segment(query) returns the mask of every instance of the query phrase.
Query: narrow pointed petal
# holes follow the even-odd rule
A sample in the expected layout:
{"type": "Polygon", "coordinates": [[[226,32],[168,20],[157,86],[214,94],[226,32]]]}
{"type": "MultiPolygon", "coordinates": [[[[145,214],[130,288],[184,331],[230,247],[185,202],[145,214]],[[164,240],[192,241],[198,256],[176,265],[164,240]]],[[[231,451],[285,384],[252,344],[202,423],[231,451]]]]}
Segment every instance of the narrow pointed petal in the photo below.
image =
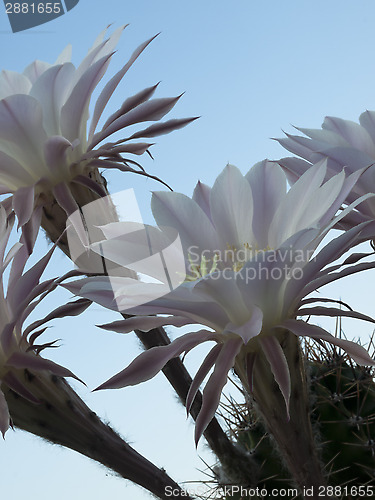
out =
{"type": "Polygon", "coordinates": [[[242,340],[233,338],[224,343],[215,364],[215,368],[208,381],[203,392],[202,406],[196,421],[195,432],[195,443],[197,445],[200,438],[208,425],[214,416],[218,406],[223,388],[227,382],[228,374],[229,370],[234,366],[235,359],[241,348],[242,344],[242,340]]]}
{"type": "MultiPolygon", "coordinates": [[[[157,121],[164,117],[175,105],[181,96],[178,96],[174,98],[160,98],[145,102],[141,104],[134,109],[116,119],[106,128],[96,136],[94,138],[94,144],[97,144],[114,133],[124,128],[134,124],[146,121],[157,121]]],[[[129,140],[136,137],[134,134],[129,140]]]]}
{"type": "Polygon", "coordinates": [[[193,322],[191,320],[183,317],[173,316],[167,317],[145,316],[139,316],[137,317],[131,317],[131,318],[97,326],[105,330],[112,331],[119,333],[128,333],[138,329],[147,332],[155,328],[163,326],[172,325],[176,327],[184,326],[193,322]]]}
{"type": "MultiPolygon", "coordinates": [[[[317,316],[340,317],[349,317],[375,323],[375,319],[374,319],[367,315],[354,311],[348,311],[340,309],[334,308],[329,308],[321,306],[316,306],[309,308],[302,308],[298,310],[298,316],[317,316]]],[[[375,262],[373,266],[375,268],[375,262]]]]}
{"type": "Polygon", "coordinates": [[[200,386],[210,370],[215,363],[223,347],[223,344],[216,344],[207,355],[202,364],[199,368],[190,386],[187,396],[185,405],[186,407],[187,415],[189,415],[191,407],[193,403],[200,386]]]}
{"type": "Polygon", "coordinates": [[[87,119],[88,105],[92,93],[107,69],[111,55],[106,55],[87,69],[75,86],[71,94],[64,105],[61,110],[61,131],[63,136],[68,140],[72,142],[82,136],[82,129],[87,119]]]}
{"type": "Polygon", "coordinates": [[[141,383],[154,377],[164,366],[169,360],[180,355],[183,352],[189,351],[194,347],[203,342],[215,340],[216,335],[206,330],[187,334],[175,340],[170,344],[163,346],[154,347],[144,352],[132,361],[129,366],[100,386],[96,390],[113,388],[120,388],[141,383]]]}
{"type": "Polygon", "coordinates": [[[52,372],[54,374],[63,377],[71,377],[80,380],[79,378],[74,375],[71,371],[64,367],[52,361],[30,353],[18,352],[14,352],[7,361],[6,366],[7,366],[19,369],[27,369],[39,371],[47,370],[52,372]]]}
{"type": "Polygon", "coordinates": [[[54,310],[42,319],[34,322],[25,329],[24,333],[25,337],[30,332],[48,322],[54,319],[61,318],[68,316],[76,316],[80,314],[86,310],[90,306],[92,302],[87,299],[79,299],[60,306],[54,310]]]}
{"type": "Polygon", "coordinates": [[[5,434],[8,429],[9,429],[10,425],[10,416],[8,406],[5,397],[3,393],[0,388],[0,431],[2,434],[3,438],[5,438],[5,434]]]}
{"type": "Polygon", "coordinates": [[[11,371],[9,371],[3,376],[2,380],[9,388],[27,400],[35,404],[39,404],[42,402],[32,394],[11,371]]]}
{"type": "Polygon", "coordinates": [[[99,96],[96,103],[92,120],[89,133],[89,139],[93,136],[97,125],[102,114],[107,104],[113,93],[122,79],[133,64],[136,60],[150,43],[155,39],[157,35],[156,35],[140,45],[133,53],[130,59],[124,66],[106,85],[99,96]]]}
{"type": "Polygon", "coordinates": [[[254,371],[254,367],[256,360],[257,356],[256,353],[251,352],[247,354],[246,361],[246,372],[249,389],[252,394],[253,390],[253,385],[254,379],[253,375],[254,371]]]}
{"type": "Polygon", "coordinates": [[[339,347],[349,354],[357,364],[365,366],[375,366],[375,360],[371,358],[366,350],[361,346],[358,343],[335,337],[323,329],[317,326],[309,324],[301,320],[285,320],[280,327],[286,328],[296,335],[299,336],[306,336],[318,340],[323,340],[339,347]]]}
{"type": "Polygon", "coordinates": [[[288,363],[282,348],[278,340],[272,336],[266,336],[259,339],[259,342],[267,359],[270,364],[272,372],[283,396],[286,406],[287,415],[289,420],[289,404],[291,392],[291,383],[288,363]]]}
{"type": "Polygon", "coordinates": [[[29,187],[24,187],[17,190],[13,197],[13,207],[17,216],[18,220],[18,228],[29,222],[33,212],[34,208],[34,200],[35,194],[34,185],[29,187]]]}
{"type": "Polygon", "coordinates": [[[134,95],[126,99],[118,110],[114,113],[108,118],[103,126],[102,131],[103,131],[117,119],[134,109],[141,104],[149,100],[153,95],[158,87],[159,83],[154,85],[146,88],[138,92],[134,95]]]}
{"type": "Polygon", "coordinates": [[[200,117],[191,117],[193,118],[179,119],[172,119],[165,122],[152,125],[146,128],[131,135],[127,140],[142,138],[150,138],[162,135],[165,135],[182,128],[191,123],[200,117]]]}

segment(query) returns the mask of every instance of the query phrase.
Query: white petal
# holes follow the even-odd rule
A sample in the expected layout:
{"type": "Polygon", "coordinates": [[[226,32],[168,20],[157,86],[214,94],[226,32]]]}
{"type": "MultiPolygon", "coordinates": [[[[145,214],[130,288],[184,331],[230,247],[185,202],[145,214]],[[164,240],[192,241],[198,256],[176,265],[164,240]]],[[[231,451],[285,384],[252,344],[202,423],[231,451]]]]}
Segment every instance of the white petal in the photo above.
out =
{"type": "Polygon", "coordinates": [[[220,239],[223,248],[234,247],[238,250],[243,248],[245,244],[253,245],[254,241],[254,237],[252,232],[253,210],[253,203],[252,192],[248,181],[244,178],[239,169],[231,165],[227,165],[223,171],[216,180],[210,195],[210,202],[212,218],[215,227],[220,239]]]}

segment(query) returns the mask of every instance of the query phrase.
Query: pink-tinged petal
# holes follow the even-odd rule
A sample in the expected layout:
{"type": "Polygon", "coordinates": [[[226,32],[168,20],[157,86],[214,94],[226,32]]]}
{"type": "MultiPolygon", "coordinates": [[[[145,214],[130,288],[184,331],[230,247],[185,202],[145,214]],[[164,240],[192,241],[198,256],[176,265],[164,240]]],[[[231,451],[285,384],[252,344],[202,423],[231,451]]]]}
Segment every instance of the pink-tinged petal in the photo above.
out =
{"type": "Polygon", "coordinates": [[[253,390],[253,386],[254,378],[253,376],[254,370],[255,361],[256,363],[257,354],[253,352],[251,352],[247,354],[246,359],[246,374],[250,392],[254,391],[253,390]]]}
{"type": "Polygon", "coordinates": [[[217,232],[220,238],[222,247],[226,249],[228,245],[236,247],[239,251],[247,243],[251,245],[254,239],[252,232],[253,210],[253,202],[252,191],[248,182],[243,176],[239,169],[231,165],[227,165],[223,171],[216,180],[211,190],[210,201],[212,219],[217,232]]]}
{"type": "Polygon", "coordinates": [[[197,445],[200,438],[215,414],[219,403],[222,390],[227,382],[228,374],[229,370],[234,366],[235,359],[241,348],[242,344],[242,340],[233,338],[225,342],[216,361],[214,370],[206,384],[203,394],[202,406],[196,421],[195,430],[195,443],[197,445]]]}
{"type": "Polygon", "coordinates": [[[191,117],[193,118],[179,119],[172,119],[162,123],[154,124],[146,128],[131,135],[127,140],[131,140],[141,138],[150,138],[162,135],[165,135],[182,128],[191,123],[200,117],[191,117]]]}
{"type": "Polygon", "coordinates": [[[73,148],[72,143],[63,137],[61,136],[53,136],[48,138],[44,145],[44,157],[47,165],[50,171],[55,178],[64,177],[64,173],[67,173],[66,154],[67,150],[73,148]]]}
{"type": "Polygon", "coordinates": [[[88,106],[92,93],[107,69],[111,55],[106,55],[87,69],[76,84],[61,110],[61,129],[62,135],[72,142],[78,138],[84,140],[87,138],[81,136],[85,127],[88,116],[88,106]]]}
{"type": "Polygon", "coordinates": [[[259,248],[267,248],[268,244],[268,236],[269,230],[273,217],[286,193],[286,177],[281,168],[276,163],[265,160],[253,166],[245,177],[250,184],[253,198],[253,207],[254,213],[252,225],[252,229],[259,248]]]}
{"type": "Polygon", "coordinates": [[[0,203],[0,259],[3,260],[5,252],[9,239],[11,232],[13,228],[15,219],[14,214],[8,215],[7,211],[4,206],[0,203]]]}
{"type": "Polygon", "coordinates": [[[22,243],[16,242],[11,248],[8,252],[5,258],[0,266],[0,278],[10,263],[21,249],[23,247],[22,243]]]}
{"type": "MultiPolygon", "coordinates": [[[[69,217],[75,212],[79,213],[79,207],[74,197],[73,196],[69,187],[66,183],[60,183],[53,188],[53,193],[55,198],[59,204],[63,209],[69,217]]],[[[88,235],[81,217],[72,217],[69,219],[73,226],[76,232],[79,237],[82,244],[86,247],[89,245],[88,235]]]]}
{"type": "Polygon", "coordinates": [[[84,175],[79,174],[73,179],[72,183],[74,183],[82,185],[89,188],[90,189],[95,193],[96,193],[101,197],[103,198],[107,196],[107,191],[99,184],[94,180],[84,175]]]}
{"type": "Polygon", "coordinates": [[[213,347],[207,355],[203,362],[199,368],[190,386],[186,399],[186,406],[187,416],[189,413],[192,405],[200,386],[210,370],[215,363],[224,345],[220,343],[213,347]]]}
{"type": "Polygon", "coordinates": [[[261,332],[263,323],[263,313],[261,309],[254,305],[252,308],[252,312],[251,319],[242,325],[238,326],[232,323],[229,323],[226,325],[225,332],[235,333],[241,337],[245,345],[253,338],[261,332]]]}
{"type": "Polygon", "coordinates": [[[25,76],[16,72],[3,70],[0,74],[0,99],[4,99],[10,95],[19,94],[28,94],[30,90],[31,86],[29,79],[25,76]]]}
{"type": "Polygon", "coordinates": [[[168,325],[172,325],[176,327],[184,326],[193,322],[191,320],[183,317],[175,316],[166,317],[146,316],[143,317],[139,316],[137,317],[132,317],[128,319],[116,321],[108,324],[98,325],[97,326],[105,330],[112,331],[119,333],[128,333],[138,329],[147,332],[155,328],[168,325]]]}
{"type": "MultiPolygon", "coordinates": [[[[111,124],[117,119],[124,115],[138,106],[143,103],[149,100],[155,92],[159,84],[159,83],[146,88],[138,92],[134,95],[126,99],[119,109],[108,118],[102,128],[102,132],[111,124]]],[[[121,143],[121,140],[117,142],[121,143]]]]}
{"type": "Polygon", "coordinates": [[[29,256],[32,253],[38,233],[40,228],[42,213],[42,205],[36,207],[32,213],[30,218],[22,227],[22,235],[21,242],[24,244],[29,256]]]}
{"type": "Polygon", "coordinates": [[[24,331],[24,335],[27,336],[29,332],[30,332],[51,320],[68,316],[76,316],[82,313],[90,306],[92,302],[88,299],[79,299],[60,306],[54,310],[42,319],[36,321],[27,327],[28,328],[24,331]]]}
{"type": "Polygon", "coordinates": [[[47,138],[46,132],[43,127],[43,121],[42,110],[39,102],[30,95],[19,95],[10,96],[0,101],[0,135],[2,139],[11,143],[15,154],[15,159],[24,165],[27,165],[28,171],[35,170],[40,172],[43,162],[43,158],[41,153],[43,145],[47,138]]]}
{"type": "Polygon", "coordinates": [[[344,253],[352,247],[360,242],[359,234],[366,225],[366,222],[361,226],[357,226],[347,231],[328,243],[322,249],[315,257],[304,266],[303,275],[300,280],[291,280],[285,290],[285,303],[291,303],[303,289],[304,292],[303,296],[307,295],[306,289],[307,291],[309,285],[318,275],[321,270],[327,265],[341,257],[344,253]]]}
{"type": "Polygon", "coordinates": [[[12,390],[27,400],[35,404],[39,404],[42,402],[33,395],[21,381],[12,371],[8,371],[2,379],[3,382],[12,390]]]}
{"type": "Polygon", "coordinates": [[[370,262],[368,263],[363,263],[355,265],[336,273],[325,274],[319,277],[308,283],[304,290],[304,296],[319,288],[327,284],[340,279],[347,276],[370,269],[375,269],[375,262],[370,262]]]}
{"type": "Polygon", "coordinates": [[[16,191],[13,197],[13,207],[18,219],[18,228],[29,222],[34,208],[34,203],[35,193],[34,186],[20,188],[16,191]]]}
{"type": "Polygon", "coordinates": [[[27,369],[39,371],[47,370],[52,372],[54,374],[63,377],[71,377],[75,379],[80,381],[80,379],[74,375],[71,371],[64,367],[59,365],[52,361],[30,353],[18,352],[14,352],[6,362],[6,366],[12,367],[18,369],[27,369]]]}
{"type": "Polygon", "coordinates": [[[371,358],[366,350],[357,343],[339,338],[332,335],[325,330],[317,326],[309,324],[301,320],[286,320],[280,326],[289,330],[297,336],[306,336],[318,340],[323,340],[339,347],[348,353],[354,360],[357,364],[365,366],[375,365],[375,360],[371,358]]]}
{"type": "Polygon", "coordinates": [[[151,201],[151,206],[154,217],[159,227],[166,228],[170,227],[176,229],[181,239],[183,248],[188,249],[196,250],[197,258],[196,264],[200,266],[201,260],[201,252],[205,250],[212,250],[212,252],[218,248],[218,243],[215,229],[207,216],[197,203],[186,196],[182,194],[173,192],[154,192],[151,201]]]}
{"type": "MultiPolygon", "coordinates": [[[[329,308],[321,306],[316,306],[309,308],[302,308],[298,310],[298,316],[317,316],[340,317],[349,317],[375,323],[375,320],[369,316],[355,311],[350,311],[334,308],[329,308]]],[[[375,262],[372,266],[375,267],[375,262]]]]}
{"type": "Polygon", "coordinates": [[[99,143],[114,133],[124,128],[134,124],[146,121],[157,121],[164,117],[175,105],[181,97],[181,95],[174,98],[160,98],[145,102],[115,120],[98,134],[94,136],[92,145],[90,147],[99,143]]]}
{"type": "Polygon", "coordinates": [[[156,35],[140,45],[133,53],[129,60],[119,72],[115,74],[112,78],[105,86],[98,98],[96,102],[93,117],[90,128],[89,137],[89,141],[93,137],[96,127],[103,112],[107,104],[113,93],[122,79],[133,64],[147,46],[155,39],[157,35],[156,35]]]}
{"type": "Polygon", "coordinates": [[[210,204],[210,196],[211,188],[205,184],[198,181],[193,194],[192,198],[200,207],[211,221],[212,223],[210,204]]]}
{"type": "Polygon", "coordinates": [[[49,136],[57,135],[61,135],[60,124],[60,111],[67,97],[71,81],[75,71],[74,65],[70,63],[53,66],[45,71],[35,83],[29,94],[40,102],[43,112],[43,124],[49,136]]]}
{"type": "Polygon", "coordinates": [[[125,144],[108,148],[107,150],[101,148],[95,152],[100,156],[104,156],[108,153],[109,157],[114,154],[130,153],[136,155],[141,155],[145,153],[155,143],[125,143],[125,144]]]}
{"type": "Polygon", "coordinates": [[[8,294],[7,298],[10,306],[13,311],[18,310],[30,293],[37,287],[39,280],[52,256],[55,247],[52,247],[46,255],[41,259],[14,283],[14,286],[8,290],[8,294]]]}
{"type": "Polygon", "coordinates": [[[199,332],[189,333],[175,340],[171,344],[164,346],[160,346],[154,347],[142,353],[131,362],[129,366],[120,372],[103,384],[99,386],[96,390],[121,388],[126,386],[135,385],[153,378],[164,366],[169,360],[179,356],[181,353],[186,352],[203,342],[215,340],[217,335],[206,330],[200,330],[199,332]]]}
{"type": "Polygon", "coordinates": [[[291,390],[291,383],[288,363],[282,348],[278,340],[272,336],[266,336],[259,339],[263,351],[271,367],[271,370],[283,396],[286,406],[287,415],[289,421],[289,405],[291,390]]]}
{"type": "Polygon", "coordinates": [[[0,431],[2,434],[3,438],[5,438],[5,434],[8,429],[9,429],[10,425],[10,416],[8,406],[5,397],[3,393],[0,388],[0,431]]]}

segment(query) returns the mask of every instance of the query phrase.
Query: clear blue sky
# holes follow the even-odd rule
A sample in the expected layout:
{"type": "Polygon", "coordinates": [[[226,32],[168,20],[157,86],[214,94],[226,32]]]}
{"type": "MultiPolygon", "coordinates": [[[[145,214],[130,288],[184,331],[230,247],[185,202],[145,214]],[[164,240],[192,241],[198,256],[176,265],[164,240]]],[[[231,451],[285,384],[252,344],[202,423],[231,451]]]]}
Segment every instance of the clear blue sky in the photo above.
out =
{"type": "MultiPolygon", "coordinates": [[[[267,157],[273,159],[286,154],[270,137],[280,137],[283,129],[292,131],[291,124],[308,127],[319,127],[326,114],[355,120],[364,109],[375,109],[375,33],[374,29],[375,7],[373,0],[350,1],[346,0],[284,1],[214,0],[140,0],[133,2],[122,0],[80,0],[78,6],[60,18],[37,28],[15,34],[11,32],[4,6],[0,4],[0,68],[20,71],[35,58],[53,62],[68,42],[73,44],[73,62],[79,62],[99,32],[108,24],[120,25],[130,23],[122,37],[108,74],[113,74],[126,60],[137,45],[158,32],[162,32],[133,67],[111,101],[107,114],[114,111],[128,95],[161,80],[158,96],[171,96],[186,92],[172,113],[174,117],[201,115],[200,120],[182,130],[159,139],[153,149],[155,161],[145,160],[143,164],[152,173],[161,177],[176,189],[190,195],[198,178],[210,185],[227,162],[235,164],[245,173],[251,165],[267,157]]],[[[143,453],[180,481],[202,477],[196,469],[205,467],[195,452],[192,423],[186,421],[183,408],[176,403],[174,394],[160,374],[156,379],[136,388],[91,394],[78,388],[92,408],[109,421],[143,453]]],[[[21,432],[8,432],[5,442],[0,443],[1,496],[14,500],[25,498],[44,500],[100,500],[104,498],[141,500],[149,497],[145,492],[109,475],[103,469],[76,454],[48,445],[21,432]]],[[[67,320],[51,329],[51,338],[63,338],[63,346],[50,356],[68,366],[87,382],[91,389],[127,364],[140,350],[136,339],[100,331],[93,325],[115,319],[115,315],[94,306],[82,320],[67,320]]],[[[349,302],[363,312],[371,313],[373,302],[370,291],[366,296],[363,277],[359,276],[350,280],[350,287],[338,286],[326,292],[349,302]]],[[[109,178],[111,190],[134,187],[147,217],[147,207],[151,190],[160,189],[154,182],[127,175],[112,174],[109,178]]],[[[372,330],[371,325],[358,324],[348,338],[361,334],[365,342],[372,330]]],[[[56,255],[55,264],[59,272],[67,263],[65,257],[56,255]]],[[[208,461],[213,462],[201,443],[198,450],[208,461]]]]}

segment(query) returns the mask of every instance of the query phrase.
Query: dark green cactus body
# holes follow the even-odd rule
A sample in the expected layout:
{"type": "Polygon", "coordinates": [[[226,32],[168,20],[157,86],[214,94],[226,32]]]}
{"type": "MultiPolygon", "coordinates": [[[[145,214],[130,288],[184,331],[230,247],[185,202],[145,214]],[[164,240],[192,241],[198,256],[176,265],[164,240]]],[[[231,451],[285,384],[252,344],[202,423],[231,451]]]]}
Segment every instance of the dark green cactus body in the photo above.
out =
{"type": "Polygon", "coordinates": [[[324,362],[310,362],[311,370],[311,389],[314,399],[312,417],[316,422],[321,441],[322,459],[325,465],[330,485],[352,485],[359,486],[369,484],[375,485],[375,385],[372,371],[365,367],[357,366],[345,357],[335,354],[324,362]]]}
{"type": "MultiPolygon", "coordinates": [[[[319,347],[306,346],[308,368],[310,385],[310,415],[322,466],[329,488],[327,497],[349,500],[357,500],[361,498],[375,498],[375,392],[374,369],[356,365],[350,358],[335,351],[328,352],[319,347]]],[[[266,488],[269,492],[273,489],[291,489],[295,487],[290,474],[276,450],[275,444],[265,431],[261,419],[258,415],[255,407],[251,403],[239,405],[233,403],[224,407],[230,416],[226,418],[231,434],[239,445],[252,454],[253,461],[258,464],[260,473],[257,486],[266,488]]],[[[260,496],[250,496],[244,497],[239,494],[230,497],[236,500],[244,498],[263,498],[260,496]]],[[[294,498],[304,498],[301,493],[294,498]]],[[[224,495],[221,500],[227,500],[224,495]]]]}

